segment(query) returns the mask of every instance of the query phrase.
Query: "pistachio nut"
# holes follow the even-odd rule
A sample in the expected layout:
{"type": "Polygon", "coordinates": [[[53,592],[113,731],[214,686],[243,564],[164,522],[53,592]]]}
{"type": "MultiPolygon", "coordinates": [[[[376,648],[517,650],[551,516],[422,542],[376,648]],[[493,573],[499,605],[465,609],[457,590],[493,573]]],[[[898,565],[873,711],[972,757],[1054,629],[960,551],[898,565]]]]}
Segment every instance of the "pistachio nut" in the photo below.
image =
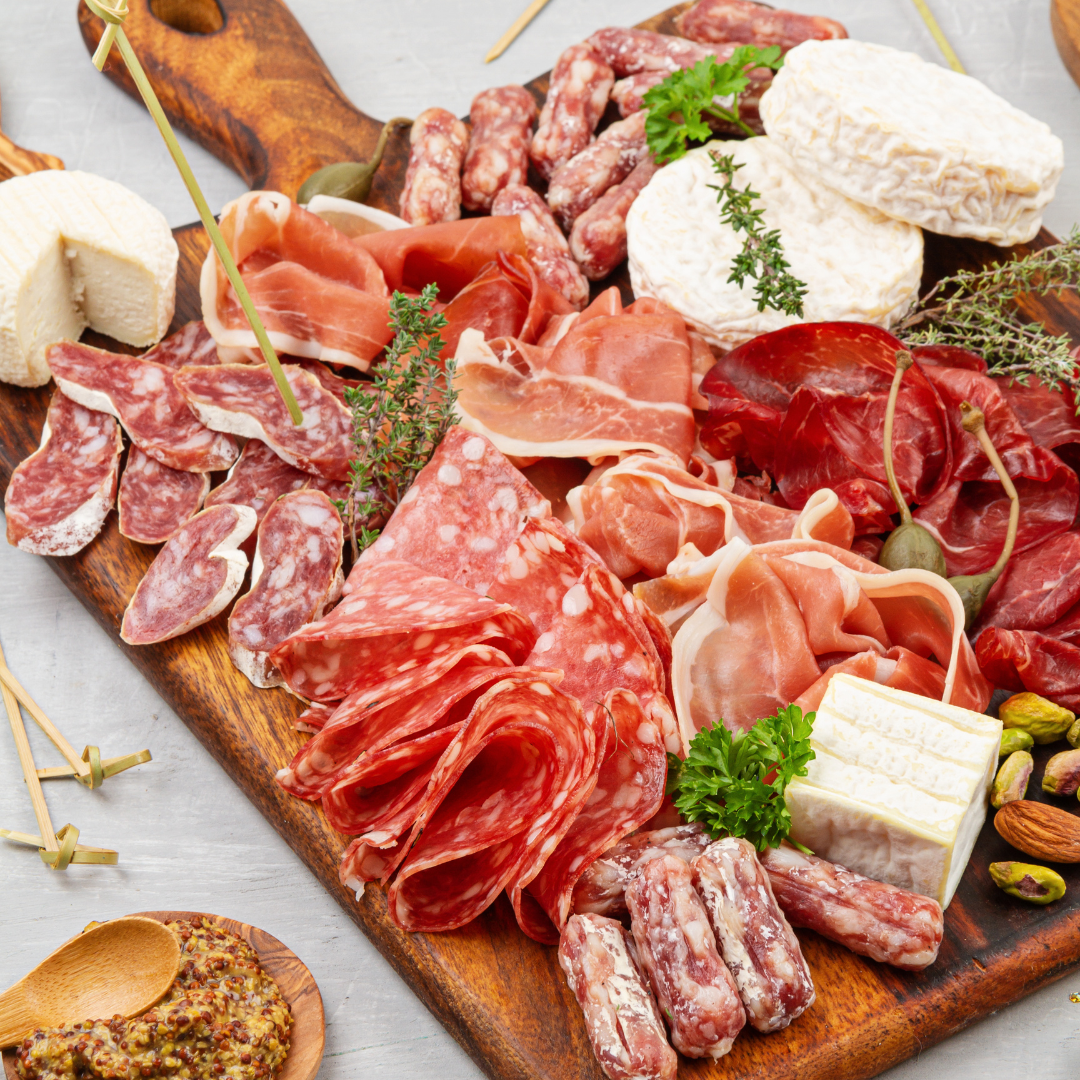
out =
{"type": "Polygon", "coordinates": [[[1060,875],[1048,868],[1037,865],[1009,861],[990,864],[989,871],[991,878],[998,887],[1008,894],[1035,904],[1045,905],[1061,898],[1067,889],[1065,883],[1060,875]]]}
{"type": "Polygon", "coordinates": [[[999,757],[1007,756],[1016,751],[1029,750],[1034,744],[1034,740],[1029,732],[1019,728],[1007,728],[1003,730],[999,750],[999,757]]]}
{"type": "Polygon", "coordinates": [[[1075,721],[1075,714],[1034,693],[1024,691],[1009,698],[999,707],[999,716],[1005,728],[1019,728],[1030,732],[1036,744],[1048,744],[1064,737],[1075,721]]]}
{"type": "Polygon", "coordinates": [[[1043,791],[1054,795],[1067,796],[1075,794],[1080,788],[1080,748],[1054,754],[1047,763],[1042,782],[1043,791]]]}
{"type": "Polygon", "coordinates": [[[1076,720],[1066,734],[1066,739],[1070,746],[1076,748],[1080,748],[1080,719],[1076,720]]]}
{"type": "Polygon", "coordinates": [[[1024,799],[1034,764],[1032,755],[1025,751],[1013,751],[1000,767],[992,787],[991,800],[993,806],[998,809],[1007,803],[1024,799]]]}

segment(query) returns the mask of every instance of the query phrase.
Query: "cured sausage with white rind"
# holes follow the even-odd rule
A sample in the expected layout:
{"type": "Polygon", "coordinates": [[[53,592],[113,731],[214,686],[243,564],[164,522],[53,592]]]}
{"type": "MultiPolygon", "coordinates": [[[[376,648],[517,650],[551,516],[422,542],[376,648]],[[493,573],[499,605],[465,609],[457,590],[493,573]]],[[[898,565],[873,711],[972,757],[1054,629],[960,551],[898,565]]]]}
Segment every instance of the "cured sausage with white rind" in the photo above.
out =
{"type": "Polygon", "coordinates": [[[461,170],[470,137],[465,124],[445,109],[429,108],[420,114],[413,123],[410,135],[410,156],[400,203],[401,217],[412,225],[428,225],[460,219],[461,209],[461,170]]]}
{"type": "Polygon", "coordinates": [[[820,16],[809,16],[743,0],[699,0],[692,7],[678,16],[675,22],[679,33],[693,41],[751,43],[761,46],[778,45],[786,51],[806,40],[825,40],[847,38],[847,31],[839,22],[820,16]]]}
{"type": "Polygon", "coordinates": [[[131,445],[120,482],[117,500],[120,534],[139,543],[154,544],[165,542],[200,509],[210,489],[209,473],[194,473],[171,469],[144,453],[138,446],[131,445]]]}
{"type": "Polygon", "coordinates": [[[661,71],[666,75],[678,70],[692,67],[705,58],[717,55],[717,50],[686,38],[633,28],[609,27],[594,32],[586,41],[613,70],[616,77],[620,79],[643,71],[661,71]]]}
{"type": "Polygon", "coordinates": [[[537,106],[531,94],[522,86],[510,85],[484,90],[473,99],[470,110],[471,134],[461,182],[463,204],[466,209],[489,211],[497,194],[506,187],[526,183],[531,127],[538,114],[537,106]]]}

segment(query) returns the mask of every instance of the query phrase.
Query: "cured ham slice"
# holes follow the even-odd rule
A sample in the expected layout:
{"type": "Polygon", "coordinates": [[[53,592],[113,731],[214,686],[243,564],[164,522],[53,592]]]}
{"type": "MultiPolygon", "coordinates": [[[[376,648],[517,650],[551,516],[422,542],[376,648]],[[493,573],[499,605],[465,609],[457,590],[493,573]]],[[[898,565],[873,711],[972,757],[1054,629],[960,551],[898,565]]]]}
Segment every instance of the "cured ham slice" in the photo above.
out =
{"type": "MultiPolygon", "coordinates": [[[[1051,450],[1080,444],[1080,419],[1077,415],[1075,394],[1067,386],[1061,390],[1051,390],[1033,376],[1024,385],[1009,377],[998,377],[994,380],[1025,431],[1037,445],[1051,450]]],[[[1067,460],[1075,467],[1076,455],[1074,450],[1067,460]]]]}
{"type": "Polygon", "coordinates": [[[200,509],[210,489],[210,475],[171,469],[145,454],[136,445],[131,446],[120,483],[117,502],[120,534],[139,543],[154,544],[165,542],[200,509]]]}
{"type": "Polygon", "coordinates": [[[851,516],[833,492],[817,492],[801,513],[735,494],[694,476],[669,460],[640,454],[628,456],[589,485],[579,486],[566,495],[578,535],[600,554],[611,571],[623,579],[643,571],[651,577],[660,578],[685,544],[693,544],[699,555],[710,555],[736,535],[753,544],[790,538],[819,539],[849,549],[855,535],[851,516]]]}
{"type": "Polygon", "coordinates": [[[252,569],[251,590],[238,600],[228,620],[229,654],[235,666],[257,687],[278,686],[283,681],[269,660],[270,650],[305,624],[320,618],[340,596],[342,585],[342,523],[337,511],[326,494],[318,491],[298,491],[279,497],[261,522],[252,569]]]}
{"type": "Polygon", "coordinates": [[[691,407],[691,350],[683,319],[655,301],[639,301],[624,310],[615,288],[608,290],[574,320],[553,346],[529,346],[512,338],[485,341],[478,331],[462,333],[456,357],[457,407],[463,426],[486,436],[504,453],[524,457],[586,457],[594,461],[629,450],[650,450],[686,461],[693,447],[694,425],[691,407]]]}
{"type": "Polygon", "coordinates": [[[168,367],[131,356],[110,353],[77,343],[64,341],[49,348],[47,359],[58,387],[70,398],[87,408],[107,413],[117,418],[132,441],[149,456],[170,468],[190,472],[205,473],[228,468],[238,457],[238,448],[230,436],[211,430],[198,420],[175,383],[175,373],[168,367]]]}
{"type": "Polygon", "coordinates": [[[536,638],[528,619],[508,606],[482,597],[446,579],[426,572],[409,563],[389,559],[369,564],[358,581],[351,575],[353,588],[340,604],[319,622],[307,624],[271,651],[270,659],[292,691],[316,701],[334,701],[373,684],[419,668],[448,651],[486,642],[506,653],[516,664],[525,658],[536,638]]]}
{"type": "Polygon", "coordinates": [[[352,426],[350,412],[332,392],[324,388],[316,377],[297,365],[285,364],[282,368],[303,414],[302,425],[294,424],[267,366],[228,364],[215,367],[189,366],[181,369],[175,377],[177,388],[183,399],[208,428],[262,441],[287,463],[299,469],[331,480],[348,480],[350,462],[355,452],[350,441],[352,426]]]}
{"type": "Polygon", "coordinates": [[[982,672],[995,686],[1014,691],[1031,691],[1047,698],[1064,707],[1080,713],[1080,647],[1067,640],[1062,640],[1037,631],[1011,630],[989,627],[979,637],[976,644],[976,654],[982,672]]]}
{"type": "MultiPolygon", "coordinates": [[[[275,350],[282,353],[350,365],[364,371],[392,338],[389,326],[389,288],[378,263],[365,248],[278,192],[251,192],[226,205],[220,217],[220,229],[275,350]]],[[[258,349],[258,343],[215,252],[211,248],[202,269],[200,284],[203,318],[217,344],[231,349],[258,349]]]]}
{"type": "Polygon", "coordinates": [[[214,365],[218,363],[217,344],[202,320],[188,322],[179,330],[165,338],[155,346],[142,354],[141,359],[158,363],[176,370],[185,365],[214,365]]]}
{"type": "Polygon", "coordinates": [[[156,643],[176,637],[212,619],[226,607],[239,590],[248,566],[247,557],[237,548],[255,528],[255,512],[246,507],[225,505],[202,511],[185,524],[163,547],[140,582],[124,613],[120,635],[128,644],[141,645],[156,643]]]}
{"type": "Polygon", "coordinates": [[[957,593],[940,577],[918,569],[890,572],[845,550],[815,541],[785,541],[753,546],[735,538],[720,552],[704,603],[682,624],[674,641],[672,684],[677,714],[686,746],[700,728],[722,722],[734,731],[744,729],[813,688],[841,660],[866,653],[865,663],[873,662],[873,680],[921,694],[927,687],[925,671],[891,649],[901,647],[944,670],[940,699],[981,712],[989,700],[990,688],[979,673],[964,631],[964,617],[957,593]]]}
{"type": "Polygon", "coordinates": [[[99,533],[115,499],[122,446],[121,430],[112,416],[85,408],[58,391],[53,394],[41,436],[40,448],[18,465],[13,472],[3,499],[8,543],[34,554],[57,556],[76,554],[99,533]]]}
{"type": "Polygon", "coordinates": [[[490,441],[459,426],[451,426],[429,463],[419,474],[378,538],[361,556],[344,587],[347,596],[372,565],[388,559],[406,561],[427,572],[444,577],[483,595],[499,572],[507,549],[528,519],[550,516],[550,505],[490,441]]]}

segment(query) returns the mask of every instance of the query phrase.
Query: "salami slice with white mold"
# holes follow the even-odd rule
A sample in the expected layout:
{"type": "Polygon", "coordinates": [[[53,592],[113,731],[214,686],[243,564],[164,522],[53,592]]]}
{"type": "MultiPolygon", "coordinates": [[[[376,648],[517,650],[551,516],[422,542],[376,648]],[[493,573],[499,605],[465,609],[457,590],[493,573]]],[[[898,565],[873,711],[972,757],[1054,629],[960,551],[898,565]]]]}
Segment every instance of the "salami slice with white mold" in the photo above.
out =
{"type": "Polygon", "coordinates": [[[203,321],[191,321],[141,355],[141,359],[161,364],[176,370],[185,365],[217,365],[219,361],[217,345],[203,321]]]}
{"type": "Polygon", "coordinates": [[[145,544],[156,544],[165,542],[200,509],[210,489],[210,476],[206,473],[194,473],[172,469],[144,453],[138,446],[132,445],[121,477],[117,502],[119,514],[119,532],[127,538],[145,544]]]}

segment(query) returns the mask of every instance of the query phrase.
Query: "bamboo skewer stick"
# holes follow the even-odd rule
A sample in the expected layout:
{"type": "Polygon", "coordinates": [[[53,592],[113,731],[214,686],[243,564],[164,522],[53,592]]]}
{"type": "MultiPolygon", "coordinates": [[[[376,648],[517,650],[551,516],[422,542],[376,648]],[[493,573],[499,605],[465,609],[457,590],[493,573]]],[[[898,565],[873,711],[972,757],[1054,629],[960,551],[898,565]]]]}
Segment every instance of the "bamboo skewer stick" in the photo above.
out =
{"type": "Polygon", "coordinates": [[[528,7],[518,18],[485,57],[485,63],[489,63],[499,57],[525,28],[546,4],[549,0],[532,0],[528,7]]]}
{"type": "Polygon", "coordinates": [[[76,751],[24,689],[4,662],[2,652],[0,652],[0,684],[18,699],[67,761],[78,777],[90,777],[91,767],[88,762],[82,760],[76,751]]]}
{"type": "MultiPolygon", "coordinates": [[[[149,750],[143,750],[136,753],[104,759],[101,762],[103,780],[136,765],[149,762],[152,758],[149,750]]],[[[73,778],[77,775],[71,766],[57,766],[36,770],[39,780],[49,780],[65,778],[73,778]]]]}
{"type": "Polygon", "coordinates": [[[961,74],[967,74],[964,68],[925,0],[913,0],[914,4],[950,67],[961,74]]]}
{"type": "MultiPolygon", "coordinates": [[[[113,850],[75,843],[70,863],[77,864],[118,865],[118,853],[113,850]]],[[[23,845],[43,849],[42,837],[13,830],[0,829],[0,838],[23,845]]],[[[66,825],[58,835],[65,835],[72,826],[66,825]]],[[[51,858],[47,861],[51,865],[53,860],[51,858]]]]}

